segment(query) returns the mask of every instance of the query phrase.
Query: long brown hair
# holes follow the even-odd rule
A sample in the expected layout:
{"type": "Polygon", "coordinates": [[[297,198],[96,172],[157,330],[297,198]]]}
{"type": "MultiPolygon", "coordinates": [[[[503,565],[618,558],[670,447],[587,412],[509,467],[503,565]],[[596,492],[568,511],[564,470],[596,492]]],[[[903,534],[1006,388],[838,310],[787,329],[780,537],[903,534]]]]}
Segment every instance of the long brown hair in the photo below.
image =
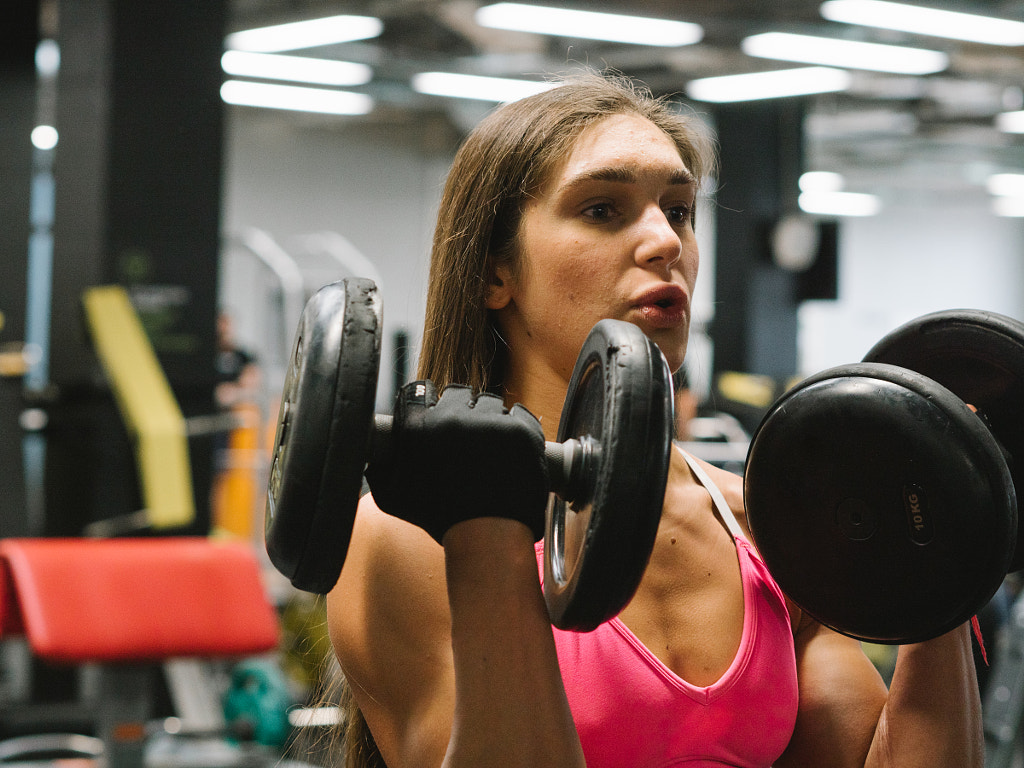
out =
{"type": "MultiPolygon", "coordinates": [[[[467,384],[478,390],[499,390],[503,381],[506,355],[484,301],[497,264],[505,265],[514,276],[520,267],[515,242],[524,205],[568,154],[583,130],[600,119],[617,114],[637,114],[650,120],[674,141],[687,168],[700,183],[714,176],[716,159],[714,143],[698,116],[684,113],[668,99],[658,99],[638,84],[621,76],[586,73],[542,93],[499,107],[476,126],[457,152],[442,195],[432,249],[423,340],[417,377],[434,381],[439,391],[449,383],[467,384]]],[[[340,695],[345,713],[345,768],[386,768],[365,721],[346,685],[340,695]]]]}

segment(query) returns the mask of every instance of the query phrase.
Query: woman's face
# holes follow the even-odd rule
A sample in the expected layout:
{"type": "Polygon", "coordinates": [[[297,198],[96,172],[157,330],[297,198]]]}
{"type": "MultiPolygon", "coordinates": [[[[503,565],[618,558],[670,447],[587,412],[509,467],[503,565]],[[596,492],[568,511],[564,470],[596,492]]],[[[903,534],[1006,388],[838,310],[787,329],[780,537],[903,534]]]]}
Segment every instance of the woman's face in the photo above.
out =
{"type": "Polygon", "coordinates": [[[567,381],[586,336],[599,319],[612,318],[633,322],[658,344],[674,371],[683,363],[689,327],[690,304],[698,269],[698,249],[691,222],[697,186],[671,139],[651,122],[639,116],[622,114],[605,118],[582,131],[572,150],[524,209],[518,241],[522,266],[515,280],[507,270],[498,269],[498,283],[491,290],[488,306],[499,311],[501,331],[510,348],[510,371],[513,376],[532,376],[553,373],[567,381]]]}

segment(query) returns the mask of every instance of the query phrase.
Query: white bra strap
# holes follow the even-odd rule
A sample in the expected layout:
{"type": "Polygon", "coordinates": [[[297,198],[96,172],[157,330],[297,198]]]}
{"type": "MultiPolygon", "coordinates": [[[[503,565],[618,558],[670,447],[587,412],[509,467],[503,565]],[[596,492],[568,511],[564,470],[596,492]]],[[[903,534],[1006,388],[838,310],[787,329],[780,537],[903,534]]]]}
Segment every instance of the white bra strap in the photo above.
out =
{"type": "Polygon", "coordinates": [[[711,496],[714,504],[726,526],[733,536],[746,539],[732,511],[718,487],[711,479],[705,470],[694,458],[677,446],[675,446],[686,461],[692,471],[699,481],[711,496]]]}

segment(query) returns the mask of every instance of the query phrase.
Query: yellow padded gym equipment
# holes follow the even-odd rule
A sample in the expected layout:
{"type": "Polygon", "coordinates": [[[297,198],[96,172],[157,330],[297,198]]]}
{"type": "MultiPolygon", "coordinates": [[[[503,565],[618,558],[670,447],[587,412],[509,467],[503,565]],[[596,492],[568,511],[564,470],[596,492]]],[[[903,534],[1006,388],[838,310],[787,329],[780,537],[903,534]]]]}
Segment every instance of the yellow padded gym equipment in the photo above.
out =
{"type": "Polygon", "coordinates": [[[185,420],[143,326],[123,286],[112,285],[87,288],[84,294],[83,302],[95,349],[109,381],[119,409],[134,445],[146,521],[151,528],[162,529],[190,524],[195,516],[194,499],[185,420]]]}

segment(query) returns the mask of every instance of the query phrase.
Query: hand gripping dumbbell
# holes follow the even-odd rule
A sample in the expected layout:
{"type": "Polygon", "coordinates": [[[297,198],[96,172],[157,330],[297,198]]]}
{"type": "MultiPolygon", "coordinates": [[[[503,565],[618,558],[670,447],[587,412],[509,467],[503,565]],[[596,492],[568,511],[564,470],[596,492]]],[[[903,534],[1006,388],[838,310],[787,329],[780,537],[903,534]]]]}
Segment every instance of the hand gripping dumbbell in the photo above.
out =
{"type": "MultiPolygon", "coordinates": [[[[662,353],[634,324],[606,319],[595,326],[583,346],[570,381],[556,442],[548,442],[544,448],[551,491],[546,515],[544,592],[553,624],[561,628],[588,631],[619,612],[634,594],[648,562],[659,522],[667,477],[672,433],[671,377],[662,353]]],[[[299,323],[284,386],[268,486],[266,514],[266,546],[272,562],[298,589],[325,594],[334,586],[344,564],[366,468],[387,445],[390,416],[374,413],[383,312],[375,284],[366,279],[350,279],[325,286],[308,301],[299,323]]]]}
{"type": "Polygon", "coordinates": [[[863,362],[829,369],[800,382],[771,406],[752,438],[745,474],[745,501],[751,534],[771,573],[785,593],[820,623],[867,642],[910,643],[935,637],[970,619],[995,593],[1008,571],[1024,567],[1024,546],[1019,545],[1017,486],[1021,487],[1024,434],[1024,324],[989,311],[957,310],[929,314],[898,328],[870,349],[863,362]]]}

